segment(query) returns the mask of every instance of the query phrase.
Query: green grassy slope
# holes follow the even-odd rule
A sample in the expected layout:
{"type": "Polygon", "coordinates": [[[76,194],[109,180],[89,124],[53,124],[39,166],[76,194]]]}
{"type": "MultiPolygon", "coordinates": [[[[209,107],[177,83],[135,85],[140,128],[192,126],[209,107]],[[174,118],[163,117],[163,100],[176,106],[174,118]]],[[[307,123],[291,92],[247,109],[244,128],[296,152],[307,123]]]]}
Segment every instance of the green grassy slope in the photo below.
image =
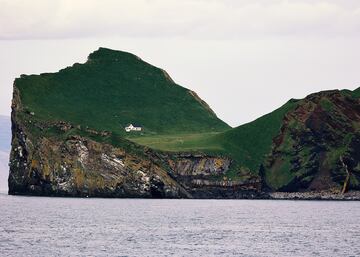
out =
{"type": "Polygon", "coordinates": [[[346,94],[351,96],[355,98],[360,98],[360,87],[357,88],[353,90],[352,91],[347,89],[341,90],[342,94],[346,94]]]}
{"type": "Polygon", "coordinates": [[[243,125],[218,135],[217,136],[223,147],[232,157],[238,161],[240,165],[248,168],[252,171],[257,171],[264,159],[266,154],[270,153],[273,138],[279,133],[285,114],[296,106],[296,101],[291,100],[274,111],[259,118],[252,122],[243,125]]]}
{"type": "Polygon", "coordinates": [[[215,137],[221,132],[212,132],[208,133],[181,134],[168,135],[168,134],[148,136],[137,136],[128,137],[130,140],[142,145],[148,146],[155,149],[166,151],[180,152],[181,151],[189,151],[220,152],[224,151],[220,141],[215,137]]]}
{"type": "Polygon", "coordinates": [[[106,130],[125,135],[123,128],[129,123],[137,123],[142,125],[148,134],[167,133],[167,134],[208,132],[215,131],[223,131],[230,128],[227,124],[222,121],[199,99],[193,96],[189,90],[174,83],[164,71],[141,60],[137,57],[129,53],[102,48],[89,55],[88,61],[84,64],[75,64],[56,73],[50,73],[38,75],[22,76],[14,82],[19,91],[22,103],[29,112],[34,112],[37,119],[49,121],[66,121],[76,125],[86,126],[98,130],[106,130]]]}
{"type": "Polygon", "coordinates": [[[245,124],[233,129],[220,133],[181,134],[175,135],[167,135],[143,137],[135,137],[130,139],[138,143],[160,150],[171,151],[199,151],[229,156],[236,161],[236,166],[246,168],[254,172],[258,171],[260,164],[264,161],[265,155],[270,152],[273,138],[279,133],[284,115],[289,111],[295,107],[297,101],[291,100],[281,107],[270,113],[259,118],[252,122],[245,124]]]}

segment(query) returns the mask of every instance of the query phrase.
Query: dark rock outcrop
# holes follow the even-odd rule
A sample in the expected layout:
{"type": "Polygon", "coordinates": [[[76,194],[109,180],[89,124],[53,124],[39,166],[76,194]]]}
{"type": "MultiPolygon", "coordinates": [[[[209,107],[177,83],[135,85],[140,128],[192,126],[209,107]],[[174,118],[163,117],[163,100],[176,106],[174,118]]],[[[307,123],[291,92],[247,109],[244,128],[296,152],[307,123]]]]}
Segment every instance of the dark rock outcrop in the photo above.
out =
{"type": "Polygon", "coordinates": [[[306,191],[336,190],[344,193],[349,190],[360,190],[360,175],[359,171],[360,161],[359,151],[360,147],[360,102],[358,98],[345,91],[333,90],[313,94],[298,102],[296,108],[285,115],[280,133],[274,139],[272,151],[267,160],[266,167],[267,171],[266,175],[268,183],[274,190],[289,192],[306,191]]]}

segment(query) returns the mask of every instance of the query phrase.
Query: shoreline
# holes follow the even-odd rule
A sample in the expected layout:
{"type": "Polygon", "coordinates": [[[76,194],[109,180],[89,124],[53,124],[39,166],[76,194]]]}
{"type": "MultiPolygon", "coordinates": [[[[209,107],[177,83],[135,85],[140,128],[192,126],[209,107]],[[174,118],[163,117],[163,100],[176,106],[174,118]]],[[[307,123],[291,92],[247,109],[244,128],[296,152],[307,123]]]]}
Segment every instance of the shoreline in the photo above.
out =
{"type": "Polygon", "coordinates": [[[344,194],[324,191],[319,191],[321,192],[277,192],[269,193],[270,199],[275,200],[311,200],[332,201],[360,201],[360,191],[351,191],[344,194]]]}
{"type": "Polygon", "coordinates": [[[54,198],[67,198],[90,199],[141,199],[145,200],[149,199],[164,200],[296,200],[303,201],[301,200],[310,201],[360,201],[360,191],[351,191],[344,194],[324,191],[318,192],[273,192],[266,194],[262,194],[262,196],[257,195],[253,195],[253,197],[238,197],[240,198],[232,197],[228,197],[220,198],[222,197],[210,198],[203,197],[185,198],[155,198],[130,197],[98,196],[90,196],[50,195],[19,194],[8,194],[8,192],[3,192],[3,190],[0,194],[10,196],[33,197],[37,197],[41,198],[45,197],[54,198]]]}

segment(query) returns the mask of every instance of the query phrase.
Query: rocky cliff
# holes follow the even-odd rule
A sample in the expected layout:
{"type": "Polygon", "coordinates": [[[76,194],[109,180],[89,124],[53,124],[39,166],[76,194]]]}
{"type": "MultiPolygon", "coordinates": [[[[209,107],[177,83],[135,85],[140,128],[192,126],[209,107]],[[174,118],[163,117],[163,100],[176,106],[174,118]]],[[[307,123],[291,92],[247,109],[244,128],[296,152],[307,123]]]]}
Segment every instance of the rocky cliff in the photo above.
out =
{"type": "Polygon", "coordinates": [[[360,157],[359,153],[360,147],[360,102],[357,95],[359,90],[353,91],[346,91],[333,90],[325,91],[310,95],[304,99],[296,101],[295,108],[287,113],[283,119],[282,125],[279,134],[274,138],[271,152],[264,163],[268,185],[274,190],[281,191],[304,191],[335,190],[343,192],[360,189],[360,157]]]}
{"type": "MultiPolygon", "coordinates": [[[[297,198],[299,194],[286,195],[273,192],[291,192],[304,193],[304,198],[341,199],[346,192],[360,190],[360,90],[336,90],[319,92],[299,100],[291,100],[276,110],[252,122],[232,129],[217,117],[208,105],[195,93],[176,84],[166,72],[145,62],[130,53],[101,48],[90,55],[86,63],[73,65],[56,73],[22,76],[15,80],[12,107],[12,147],[10,159],[9,194],[54,196],[109,197],[177,198],[297,198]],[[124,133],[125,122],[138,122],[142,124],[142,132],[124,133]]],[[[356,192],[345,199],[359,198],[356,192]]]]}

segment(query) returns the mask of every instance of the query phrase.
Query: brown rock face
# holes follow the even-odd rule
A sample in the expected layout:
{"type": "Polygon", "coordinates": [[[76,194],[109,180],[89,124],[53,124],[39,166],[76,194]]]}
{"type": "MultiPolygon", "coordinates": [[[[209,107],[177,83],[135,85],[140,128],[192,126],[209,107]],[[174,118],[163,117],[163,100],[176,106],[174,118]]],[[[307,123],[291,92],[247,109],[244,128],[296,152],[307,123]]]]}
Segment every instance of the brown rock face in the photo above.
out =
{"type": "Polygon", "coordinates": [[[73,136],[64,142],[51,139],[43,138],[34,145],[27,140],[23,146],[19,146],[17,151],[13,151],[13,157],[21,161],[12,163],[12,169],[9,179],[10,194],[55,195],[60,196],[87,196],[110,197],[167,197],[171,198],[190,197],[187,192],[160,167],[148,160],[127,153],[121,149],[115,148],[108,144],[103,144],[78,136],[73,136]],[[30,144],[34,146],[34,150],[25,147],[30,144]]]}
{"type": "Polygon", "coordinates": [[[268,185],[275,190],[286,191],[341,190],[348,175],[350,183],[347,189],[360,189],[360,174],[358,170],[360,159],[358,154],[360,135],[360,103],[358,98],[353,97],[345,92],[335,90],[313,94],[298,102],[297,107],[285,116],[280,134],[274,140],[273,149],[265,165],[268,185]]]}
{"type": "MultiPolygon", "coordinates": [[[[28,194],[33,195],[113,197],[172,198],[204,198],[216,196],[216,191],[227,191],[226,195],[217,197],[227,197],[231,198],[243,196],[237,190],[225,183],[216,182],[213,178],[210,182],[194,182],[196,178],[206,179],[216,175],[222,174],[228,170],[231,160],[205,156],[181,158],[173,162],[168,160],[175,157],[163,155],[159,158],[157,154],[148,149],[143,156],[130,153],[123,149],[107,144],[101,143],[79,136],[71,136],[64,141],[59,141],[52,138],[40,138],[37,142],[32,142],[23,131],[18,129],[13,140],[14,146],[12,153],[11,172],[9,178],[9,194],[28,194]],[[197,193],[194,187],[201,188],[201,194],[197,193]]],[[[246,188],[251,191],[250,196],[257,197],[257,188],[246,188]]]]}
{"type": "Polygon", "coordinates": [[[181,156],[177,158],[176,162],[170,162],[170,165],[176,175],[185,176],[201,176],[220,175],[224,175],[229,168],[232,160],[225,158],[214,157],[198,156],[181,157],[181,156]]]}

